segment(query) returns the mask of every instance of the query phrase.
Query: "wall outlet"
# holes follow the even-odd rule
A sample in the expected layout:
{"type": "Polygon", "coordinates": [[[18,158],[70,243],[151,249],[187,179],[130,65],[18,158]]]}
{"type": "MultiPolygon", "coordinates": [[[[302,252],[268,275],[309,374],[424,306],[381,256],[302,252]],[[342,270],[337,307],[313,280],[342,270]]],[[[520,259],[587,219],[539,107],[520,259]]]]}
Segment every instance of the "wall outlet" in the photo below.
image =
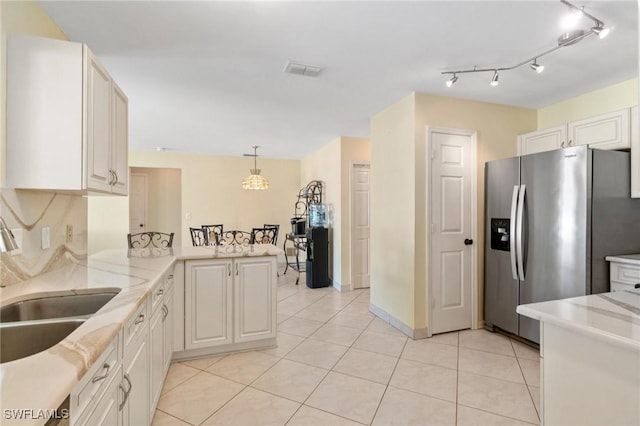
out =
{"type": "Polygon", "coordinates": [[[71,243],[73,240],[73,225],[69,224],[67,225],[66,226],[66,243],[71,243]]]}
{"type": "Polygon", "coordinates": [[[43,227],[41,233],[41,248],[44,250],[50,248],[50,228],[48,227],[43,227]]]}
{"type": "Polygon", "coordinates": [[[23,242],[23,229],[21,228],[13,228],[15,229],[11,229],[11,231],[18,247],[19,248],[10,252],[11,255],[15,255],[22,254],[23,242]]]}

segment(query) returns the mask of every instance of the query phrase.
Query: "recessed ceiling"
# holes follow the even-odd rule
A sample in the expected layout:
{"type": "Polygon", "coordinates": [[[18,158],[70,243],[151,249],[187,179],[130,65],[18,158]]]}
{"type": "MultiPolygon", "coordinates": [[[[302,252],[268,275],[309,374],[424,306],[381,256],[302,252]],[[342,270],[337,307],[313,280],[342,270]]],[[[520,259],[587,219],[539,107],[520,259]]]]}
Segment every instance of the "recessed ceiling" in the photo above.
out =
{"type": "MultiPolygon", "coordinates": [[[[500,74],[500,86],[489,86],[490,74],[465,74],[449,89],[441,71],[455,69],[510,66],[556,45],[568,8],[558,1],[456,1],[236,2],[138,1],[44,1],[40,3],[71,40],[87,43],[130,98],[130,147],[152,150],[161,145],[169,150],[239,156],[253,145],[260,145],[261,154],[270,158],[302,158],[339,136],[369,137],[369,118],[413,91],[532,108],[538,108],[638,76],[638,13],[636,1],[589,1],[576,4],[614,28],[604,41],[593,36],[539,59],[545,70],[539,75],[526,66],[500,74]],[[315,78],[282,72],[288,60],[323,68],[315,78]]],[[[582,25],[588,29],[593,22],[585,20],[582,25]]]]}

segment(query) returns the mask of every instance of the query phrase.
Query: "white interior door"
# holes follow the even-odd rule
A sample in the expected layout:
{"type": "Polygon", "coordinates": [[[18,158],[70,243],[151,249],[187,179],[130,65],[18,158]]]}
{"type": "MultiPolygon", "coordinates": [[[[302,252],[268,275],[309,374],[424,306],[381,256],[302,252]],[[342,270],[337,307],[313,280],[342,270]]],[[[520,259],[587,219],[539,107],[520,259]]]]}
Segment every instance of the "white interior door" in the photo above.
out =
{"type": "Polygon", "coordinates": [[[472,327],[475,293],[472,297],[472,275],[475,252],[473,242],[475,229],[473,216],[475,215],[473,174],[475,169],[475,133],[450,130],[428,129],[428,139],[431,155],[431,169],[430,178],[431,198],[430,279],[429,283],[431,328],[432,334],[468,328],[472,327]]]}
{"type": "Polygon", "coordinates": [[[147,228],[147,198],[148,188],[147,175],[140,173],[131,173],[130,179],[129,206],[129,228],[131,233],[145,232],[147,228]]]}
{"type": "Polygon", "coordinates": [[[352,164],[351,181],[351,196],[352,200],[351,207],[351,228],[352,232],[351,255],[352,260],[351,265],[351,281],[354,289],[370,287],[370,164],[362,162],[352,164]]]}

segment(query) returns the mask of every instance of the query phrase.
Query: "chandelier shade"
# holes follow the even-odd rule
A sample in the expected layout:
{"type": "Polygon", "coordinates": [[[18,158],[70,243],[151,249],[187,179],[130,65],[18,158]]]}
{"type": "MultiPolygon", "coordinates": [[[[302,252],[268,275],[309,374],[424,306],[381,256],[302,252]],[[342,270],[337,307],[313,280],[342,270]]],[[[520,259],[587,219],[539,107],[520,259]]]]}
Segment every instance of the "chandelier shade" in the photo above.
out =
{"type": "Polygon", "coordinates": [[[265,190],[269,188],[269,183],[267,179],[260,174],[261,170],[257,168],[257,145],[253,145],[252,147],[254,150],[254,154],[243,154],[246,156],[250,156],[254,157],[254,168],[249,170],[251,174],[247,177],[243,179],[242,184],[242,188],[246,190],[265,190]]]}

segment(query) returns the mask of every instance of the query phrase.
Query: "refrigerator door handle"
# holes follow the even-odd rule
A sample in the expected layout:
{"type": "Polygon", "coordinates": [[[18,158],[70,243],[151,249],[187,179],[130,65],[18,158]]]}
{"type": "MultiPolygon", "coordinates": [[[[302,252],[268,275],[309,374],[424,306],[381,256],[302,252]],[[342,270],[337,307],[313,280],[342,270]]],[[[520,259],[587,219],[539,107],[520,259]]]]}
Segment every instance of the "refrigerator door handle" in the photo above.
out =
{"type": "Polygon", "coordinates": [[[518,279],[517,270],[516,247],[516,217],[518,196],[519,190],[519,186],[515,185],[513,190],[510,219],[510,247],[511,267],[513,279],[516,280],[518,279]]]}
{"type": "Polygon", "coordinates": [[[526,185],[521,185],[519,193],[518,209],[517,214],[517,227],[516,231],[518,267],[518,276],[521,281],[525,279],[524,265],[523,248],[524,244],[523,240],[524,218],[524,208],[526,189],[526,185]]]}

